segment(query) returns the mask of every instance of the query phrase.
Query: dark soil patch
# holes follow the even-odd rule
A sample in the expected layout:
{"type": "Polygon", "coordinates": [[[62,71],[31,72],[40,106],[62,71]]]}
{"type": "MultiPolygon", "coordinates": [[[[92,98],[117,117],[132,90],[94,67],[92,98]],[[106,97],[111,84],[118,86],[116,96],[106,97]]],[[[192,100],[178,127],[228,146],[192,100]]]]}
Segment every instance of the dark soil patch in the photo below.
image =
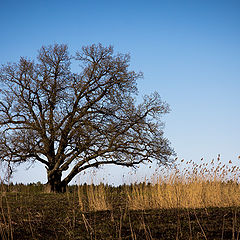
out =
{"type": "Polygon", "coordinates": [[[3,239],[28,239],[40,239],[44,240],[49,239],[114,239],[181,239],[238,239],[240,227],[240,208],[221,208],[195,209],[175,209],[165,210],[161,209],[140,211],[134,211],[122,206],[116,206],[112,211],[85,212],[81,212],[78,206],[78,198],[73,194],[30,194],[8,193],[7,196],[0,196],[0,236],[3,239]]]}

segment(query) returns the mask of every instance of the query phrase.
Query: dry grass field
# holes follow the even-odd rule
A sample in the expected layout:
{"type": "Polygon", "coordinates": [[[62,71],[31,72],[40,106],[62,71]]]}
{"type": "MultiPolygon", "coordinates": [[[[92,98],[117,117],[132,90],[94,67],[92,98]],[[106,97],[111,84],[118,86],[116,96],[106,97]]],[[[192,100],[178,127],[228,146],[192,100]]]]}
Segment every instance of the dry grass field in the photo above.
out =
{"type": "Polygon", "coordinates": [[[231,160],[228,165],[223,165],[219,157],[218,159],[209,163],[203,161],[199,164],[182,160],[176,167],[168,170],[163,168],[156,171],[154,175],[144,182],[116,187],[102,184],[96,185],[89,185],[69,186],[65,194],[45,193],[45,186],[40,184],[31,184],[27,186],[21,184],[15,185],[1,185],[0,198],[0,235],[2,240],[12,239],[143,239],[240,239],[240,202],[239,167],[231,165],[231,160]]]}

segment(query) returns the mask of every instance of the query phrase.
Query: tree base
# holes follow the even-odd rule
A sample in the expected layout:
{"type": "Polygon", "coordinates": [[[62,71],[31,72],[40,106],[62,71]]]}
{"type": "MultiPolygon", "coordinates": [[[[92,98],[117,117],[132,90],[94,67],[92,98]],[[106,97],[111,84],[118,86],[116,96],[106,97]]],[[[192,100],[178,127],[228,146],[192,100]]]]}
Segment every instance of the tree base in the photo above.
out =
{"type": "Polygon", "coordinates": [[[58,184],[56,185],[48,183],[45,185],[45,192],[48,193],[65,193],[66,191],[66,185],[60,184],[60,185],[58,184]]]}

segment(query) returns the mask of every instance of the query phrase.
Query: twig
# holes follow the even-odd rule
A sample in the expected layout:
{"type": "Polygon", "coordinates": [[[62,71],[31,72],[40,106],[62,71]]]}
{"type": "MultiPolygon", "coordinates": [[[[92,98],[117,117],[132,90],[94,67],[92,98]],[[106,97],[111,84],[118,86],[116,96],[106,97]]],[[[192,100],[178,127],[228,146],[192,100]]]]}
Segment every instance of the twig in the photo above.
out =
{"type": "Polygon", "coordinates": [[[202,232],[205,239],[207,240],[206,234],[205,233],[202,227],[196,214],[195,209],[194,210],[194,214],[196,218],[198,224],[202,232]]]}

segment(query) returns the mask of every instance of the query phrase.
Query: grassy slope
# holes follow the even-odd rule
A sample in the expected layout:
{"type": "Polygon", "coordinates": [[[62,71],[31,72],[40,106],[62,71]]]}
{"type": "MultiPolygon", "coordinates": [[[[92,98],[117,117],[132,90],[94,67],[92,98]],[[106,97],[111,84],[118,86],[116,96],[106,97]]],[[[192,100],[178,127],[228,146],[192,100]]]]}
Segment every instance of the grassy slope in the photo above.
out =
{"type": "MultiPolygon", "coordinates": [[[[67,194],[44,194],[44,186],[40,184],[8,186],[3,185],[0,194],[0,236],[3,240],[10,239],[94,239],[181,239],[240,239],[240,167],[233,166],[230,161],[228,166],[222,164],[219,156],[217,162],[205,163],[197,164],[191,161],[180,167],[181,171],[176,168],[165,172],[161,170],[151,177],[151,184],[145,183],[140,184],[124,185],[117,188],[101,184],[97,186],[92,185],[74,186],[69,187],[67,194]]],[[[183,159],[180,164],[185,164],[183,159]]]]}
{"type": "Polygon", "coordinates": [[[102,239],[233,239],[233,234],[236,240],[239,235],[240,219],[240,208],[235,207],[221,208],[187,209],[171,209],[165,210],[161,209],[151,210],[130,210],[127,205],[116,203],[112,210],[98,211],[81,211],[79,205],[79,200],[76,192],[69,194],[58,194],[30,193],[26,194],[20,193],[7,193],[5,196],[1,195],[0,233],[3,239],[102,239]]]}

